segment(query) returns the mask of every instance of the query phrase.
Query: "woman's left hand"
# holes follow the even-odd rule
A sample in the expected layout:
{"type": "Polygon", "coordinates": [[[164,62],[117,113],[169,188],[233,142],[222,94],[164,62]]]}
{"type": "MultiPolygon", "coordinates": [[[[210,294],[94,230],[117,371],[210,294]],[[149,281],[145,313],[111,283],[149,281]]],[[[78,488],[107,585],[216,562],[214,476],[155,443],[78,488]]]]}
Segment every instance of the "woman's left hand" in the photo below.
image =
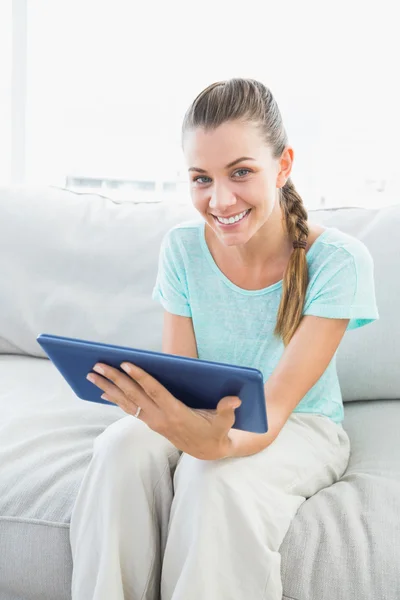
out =
{"type": "Polygon", "coordinates": [[[127,413],[134,415],[140,405],[142,410],[137,418],[143,421],[153,430],[159,433],[169,440],[176,448],[199,459],[212,460],[224,458],[231,456],[232,442],[228,434],[235,420],[235,408],[241,405],[241,400],[236,396],[228,396],[221,399],[215,410],[203,410],[190,408],[173,396],[166,388],[150,375],[132,363],[122,363],[121,367],[127,374],[122,373],[119,369],[98,362],[92,369],[98,373],[97,366],[103,369],[104,377],[93,373],[88,374],[93,378],[93,384],[105,391],[104,398],[118,405],[127,413]]]}

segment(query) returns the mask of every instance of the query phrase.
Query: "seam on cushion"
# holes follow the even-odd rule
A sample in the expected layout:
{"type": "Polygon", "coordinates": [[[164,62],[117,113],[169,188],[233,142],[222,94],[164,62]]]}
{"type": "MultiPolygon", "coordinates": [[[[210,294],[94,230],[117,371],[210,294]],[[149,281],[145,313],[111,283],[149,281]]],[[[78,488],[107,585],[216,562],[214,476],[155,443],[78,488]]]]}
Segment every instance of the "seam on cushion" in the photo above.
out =
{"type": "Polygon", "coordinates": [[[282,598],[282,600],[299,600],[298,598],[290,597],[286,595],[283,595],[282,598]]]}
{"type": "Polygon", "coordinates": [[[15,522],[26,523],[37,525],[43,525],[51,527],[69,528],[69,523],[62,523],[49,521],[38,519],[31,518],[15,517],[0,516],[0,522],[3,521],[15,522]]]}

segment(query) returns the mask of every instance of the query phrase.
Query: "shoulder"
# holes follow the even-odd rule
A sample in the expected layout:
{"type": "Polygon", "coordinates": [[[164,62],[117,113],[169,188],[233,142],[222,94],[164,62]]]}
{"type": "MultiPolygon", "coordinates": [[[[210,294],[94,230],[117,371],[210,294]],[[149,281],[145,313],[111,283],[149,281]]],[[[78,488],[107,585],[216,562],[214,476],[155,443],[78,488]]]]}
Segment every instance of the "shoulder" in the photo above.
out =
{"type": "Polygon", "coordinates": [[[347,329],[352,329],[363,326],[379,317],[376,304],[374,280],[374,273],[372,257],[366,245],[359,239],[336,228],[331,227],[326,229],[314,242],[307,256],[309,271],[309,282],[304,310],[304,314],[331,318],[350,319],[347,329]]]}
{"type": "Polygon", "coordinates": [[[339,267],[344,263],[353,263],[356,268],[360,265],[367,263],[372,265],[372,257],[366,245],[359,239],[335,227],[329,227],[325,228],[320,228],[319,232],[312,245],[309,252],[310,256],[310,265],[321,266],[322,264],[339,267]]]}
{"type": "Polygon", "coordinates": [[[204,225],[204,221],[200,219],[196,219],[180,223],[170,228],[163,236],[161,244],[161,254],[176,262],[182,263],[186,263],[188,259],[193,260],[196,256],[201,254],[201,238],[202,228],[204,225]]]}
{"type": "Polygon", "coordinates": [[[201,228],[203,225],[203,221],[200,219],[193,220],[187,221],[177,224],[172,227],[164,234],[163,239],[163,244],[167,243],[175,246],[184,243],[194,244],[199,238],[201,232],[201,228]]]}

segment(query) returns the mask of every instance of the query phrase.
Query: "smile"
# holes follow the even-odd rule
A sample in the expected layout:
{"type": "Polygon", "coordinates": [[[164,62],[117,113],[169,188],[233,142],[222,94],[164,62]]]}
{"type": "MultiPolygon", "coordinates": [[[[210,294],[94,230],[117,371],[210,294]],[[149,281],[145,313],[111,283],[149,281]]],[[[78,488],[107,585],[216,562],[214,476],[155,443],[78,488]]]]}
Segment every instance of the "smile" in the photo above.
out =
{"type": "Polygon", "coordinates": [[[241,221],[247,216],[251,209],[248,209],[228,218],[219,217],[214,215],[213,216],[216,221],[220,224],[225,225],[233,225],[241,221]]]}

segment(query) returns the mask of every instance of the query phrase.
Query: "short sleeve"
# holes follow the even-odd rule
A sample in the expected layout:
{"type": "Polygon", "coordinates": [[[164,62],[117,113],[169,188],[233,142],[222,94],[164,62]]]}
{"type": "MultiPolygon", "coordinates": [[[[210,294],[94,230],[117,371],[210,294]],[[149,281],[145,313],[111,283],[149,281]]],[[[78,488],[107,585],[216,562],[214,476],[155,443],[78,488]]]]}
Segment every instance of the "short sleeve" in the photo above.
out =
{"type": "Polygon", "coordinates": [[[161,244],[158,265],[158,271],[155,285],[152,294],[152,299],[160,302],[164,309],[173,314],[189,317],[191,316],[191,311],[188,296],[184,264],[181,256],[179,252],[179,247],[170,230],[164,237],[161,244]]]}
{"type": "Polygon", "coordinates": [[[311,315],[330,318],[345,319],[350,319],[347,329],[355,329],[379,319],[378,309],[376,303],[373,260],[366,246],[359,240],[355,239],[348,249],[341,247],[335,249],[326,259],[311,279],[307,291],[303,315],[311,315]]]}

